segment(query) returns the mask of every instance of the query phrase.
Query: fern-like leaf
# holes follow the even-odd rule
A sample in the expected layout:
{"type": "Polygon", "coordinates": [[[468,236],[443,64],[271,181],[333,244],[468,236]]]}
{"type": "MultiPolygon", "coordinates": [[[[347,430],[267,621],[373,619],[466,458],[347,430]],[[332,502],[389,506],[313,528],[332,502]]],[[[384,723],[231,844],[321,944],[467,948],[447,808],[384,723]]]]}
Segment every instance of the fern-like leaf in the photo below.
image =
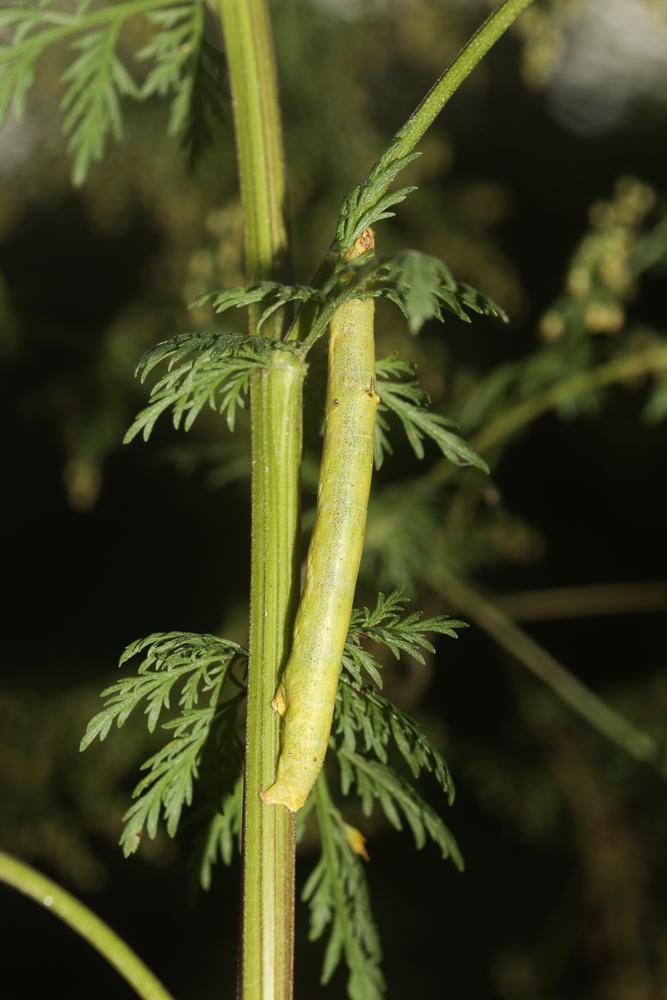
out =
{"type": "Polygon", "coordinates": [[[322,293],[310,286],[298,285],[285,285],[278,282],[265,281],[255,285],[238,287],[204,294],[193,302],[193,306],[199,306],[210,303],[216,313],[220,314],[229,309],[247,307],[263,303],[263,308],[258,321],[258,330],[279,309],[291,302],[299,302],[304,303],[321,299],[322,293]]]}
{"type": "Polygon", "coordinates": [[[315,792],[316,812],[322,847],[321,858],[307,881],[302,894],[310,909],[309,939],[318,940],[331,927],[325,954],[321,982],[327,983],[340,963],[344,959],[349,970],[348,993],[349,1000],[380,1000],[384,995],[384,981],[380,967],[381,955],[380,941],[372,913],[369,895],[362,864],[355,842],[354,831],[345,823],[331,800],[323,774],[318,780],[315,792]]]}
{"type": "Polygon", "coordinates": [[[164,817],[168,834],[173,837],[178,829],[183,808],[192,802],[194,783],[198,776],[204,748],[215,727],[233,731],[236,724],[236,713],[243,694],[237,694],[224,703],[220,701],[223,685],[234,663],[246,660],[247,652],[236,644],[214,636],[175,632],[153,634],[128,646],[120,659],[120,666],[137,656],[142,656],[135,675],[123,678],[101,693],[106,702],[103,710],[91,720],[81,743],[81,750],[85,749],[97,738],[104,741],[114,723],[120,728],[144,701],[148,728],[152,732],[177,691],[178,716],[161,724],[171,734],[168,743],[141,766],[147,773],[133,791],[133,803],[125,814],[121,843],[125,857],[137,850],[143,830],[151,839],[155,837],[160,819],[164,817]]]}
{"type": "Polygon", "coordinates": [[[495,302],[481,292],[464,283],[455,280],[445,263],[435,257],[412,250],[404,250],[379,268],[376,277],[380,293],[389,298],[399,306],[408,320],[410,331],[415,335],[427,320],[435,318],[443,322],[445,312],[449,312],[465,322],[470,322],[470,312],[490,316],[507,322],[507,315],[495,302]]]}
{"type": "Polygon", "coordinates": [[[288,349],[278,342],[234,334],[193,333],[181,335],[157,345],[142,358],[135,372],[142,382],[160,362],[168,361],[168,371],[152,388],[148,405],[137,416],[125,436],[124,441],[129,444],[140,432],[147,441],[159,416],[167,410],[172,410],[173,425],[177,430],[183,420],[185,430],[189,430],[205,405],[225,416],[230,430],[234,430],[237,408],[244,408],[252,372],[269,365],[272,352],[288,349]]]}
{"type": "Polygon", "coordinates": [[[399,831],[406,820],[414,837],[417,848],[421,849],[430,838],[439,848],[443,859],[451,858],[457,868],[463,870],[463,860],[455,839],[433,808],[421,798],[412,784],[387,765],[377,761],[369,760],[339,745],[337,752],[341,775],[341,788],[344,795],[348,795],[353,787],[360,798],[364,815],[371,816],[376,799],[390,824],[399,831]]]}
{"type": "Polygon", "coordinates": [[[198,839],[196,865],[198,881],[202,889],[208,890],[212,882],[212,869],[219,860],[230,866],[236,849],[240,850],[241,843],[243,808],[243,775],[238,778],[231,791],[224,795],[219,809],[211,815],[198,839]]]}
{"type": "Polygon", "coordinates": [[[99,31],[88,33],[72,42],[71,47],[78,54],[63,74],[62,81],[66,88],[61,104],[64,114],[63,128],[68,140],[68,149],[73,159],[73,184],[78,185],[83,183],[92,163],[99,161],[103,154],[107,137],[110,133],[118,140],[122,135],[121,97],[134,94],[136,85],[116,53],[121,22],[113,21],[99,31]]]}
{"type": "Polygon", "coordinates": [[[119,668],[141,655],[135,674],[121,679],[101,692],[101,697],[107,701],[104,707],[90,722],[80,745],[82,752],[96,739],[103,741],[108,735],[113,725],[121,728],[132,713],[144,702],[149,733],[154,731],[164,709],[169,709],[174,688],[181,688],[178,704],[186,712],[196,707],[202,685],[209,686],[220,674],[225,674],[232,663],[247,656],[246,650],[235,643],[212,635],[181,632],[151,633],[128,645],[120,657],[119,668]]]}
{"type": "Polygon", "coordinates": [[[381,400],[375,444],[375,460],[377,468],[382,465],[384,452],[390,449],[387,436],[388,424],[383,414],[390,410],[397,416],[416,455],[420,459],[424,457],[423,439],[428,436],[437,444],[445,457],[455,464],[461,466],[473,466],[488,473],[488,465],[462,438],[451,430],[453,422],[441,415],[433,413],[428,407],[430,401],[428,395],[415,380],[407,381],[390,380],[391,375],[404,375],[407,367],[393,355],[376,364],[377,388],[381,400]]]}
{"type": "Polygon", "coordinates": [[[378,596],[375,607],[371,610],[367,608],[353,610],[343,655],[342,666],[356,683],[361,684],[365,672],[378,688],[382,688],[381,665],[362,643],[366,640],[386,646],[397,660],[402,653],[406,653],[420,663],[424,663],[423,651],[435,653],[434,645],[427,637],[427,633],[435,633],[457,638],[457,630],[468,626],[465,622],[445,616],[425,618],[420,610],[403,616],[406,600],[403,589],[398,589],[386,596],[382,592],[378,596]]]}
{"type": "Polygon", "coordinates": [[[93,163],[101,159],[108,136],[120,137],[122,133],[121,99],[128,96],[142,101],[153,95],[174,94],[170,118],[170,131],[190,134],[192,121],[199,111],[201,88],[197,86],[205,44],[203,40],[205,0],[136,0],[132,3],[111,3],[93,6],[89,0],[76,0],[70,10],[54,9],[47,3],[14,5],[0,11],[0,30],[4,30],[8,41],[0,46],[0,126],[12,111],[21,119],[39,60],[53,46],[67,44],[73,56],[62,76],[64,128],[73,162],[73,182],[81,185],[93,163]],[[153,63],[142,86],[137,86],[118,53],[120,38],[127,21],[134,16],[144,16],[153,30],[153,38],[137,55],[153,63]]]}
{"type": "Polygon", "coordinates": [[[393,743],[407,764],[416,780],[424,769],[434,776],[451,806],[454,800],[455,790],[450,771],[444,758],[430,742],[421,728],[412,718],[398,709],[370,685],[356,683],[343,673],[338,691],[332,735],[334,746],[338,745],[351,752],[372,753],[381,764],[388,764],[388,747],[393,743]]]}
{"type": "Polygon", "coordinates": [[[337,240],[344,254],[353,244],[364,229],[394,215],[390,209],[404,200],[417,187],[409,186],[388,194],[387,190],[398,174],[410,163],[422,154],[414,152],[399,158],[391,158],[389,149],[373,167],[365,181],[351,190],[344,200],[339,215],[337,230],[337,240]]]}

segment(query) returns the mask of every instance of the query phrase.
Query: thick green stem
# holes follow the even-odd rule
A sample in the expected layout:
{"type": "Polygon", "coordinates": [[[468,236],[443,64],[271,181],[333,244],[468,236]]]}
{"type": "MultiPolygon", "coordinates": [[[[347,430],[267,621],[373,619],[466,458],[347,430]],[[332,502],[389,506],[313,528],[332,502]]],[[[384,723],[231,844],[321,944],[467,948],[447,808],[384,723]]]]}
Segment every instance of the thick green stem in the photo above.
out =
{"type": "Polygon", "coordinates": [[[144,1000],[173,1000],[166,989],[122,939],[91,911],[63,888],[38,872],[30,866],[0,851],[0,880],[37,902],[66,923],[103,956],[144,1000]]]}
{"type": "Polygon", "coordinates": [[[303,365],[298,359],[286,356],[284,369],[265,369],[252,385],[252,566],[249,677],[245,783],[243,870],[243,941],[240,995],[247,1000],[288,1000],[292,995],[294,884],[294,826],[292,814],[285,807],[263,805],[259,794],[273,781],[280,749],[280,719],[270,706],[290,648],[293,619],[298,600],[299,483],[303,365]]]}
{"type": "MultiPolygon", "coordinates": [[[[242,1000],[291,1000],[293,976],[294,869],[294,819],[286,809],[262,805],[259,795],[274,777],[280,743],[280,719],[270,706],[288,652],[299,587],[299,476],[301,452],[302,388],[306,365],[286,353],[278,364],[253,376],[251,388],[252,449],[252,530],[250,636],[244,806],[242,921],[242,941],[239,990],[242,1000]]],[[[285,214],[285,174],[276,73],[267,0],[221,0],[219,5],[231,82],[240,183],[244,215],[247,278],[250,282],[280,276],[286,265],[288,244],[285,214]]],[[[279,319],[269,328],[274,338],[280,335],[279,319]]],[[[251,332],[256,333],[257,314],[251,314],[251,332]]]]}
{"type": "Polygon", "coordinates": [[[278,275],[285,265],[288,249],[285,169],[275,61],[272,41],[270,17],[266,0],[220,0],[220,11],[231,84],[241,196],[243,204],[247,279],[251,282],[278,275]]]}

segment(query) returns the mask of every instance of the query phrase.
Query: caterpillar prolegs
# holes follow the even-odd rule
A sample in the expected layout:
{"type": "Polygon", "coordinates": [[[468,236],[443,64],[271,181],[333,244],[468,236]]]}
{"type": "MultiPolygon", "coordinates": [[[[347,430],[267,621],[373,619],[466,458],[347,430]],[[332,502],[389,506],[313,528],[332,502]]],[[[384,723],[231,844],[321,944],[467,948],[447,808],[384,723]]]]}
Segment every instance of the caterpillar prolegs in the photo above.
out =
{"type": "MultiPolygon", "coordinates": [[[[291,652],[273,706],[284,718],[281,750],[275,783],[260,794],[265,803],[282,804],[294,812],[303,806],[323,764],[330,733],[345,640],[347,635],[362,552],[373,463],[373,445],[378,396],[375,389],[374,300],[351,300],[341,305],[330,322],[325,429],[315,523],[307,559],[304,587],[296,618],[291,652]]],[[[357,257],[374,247],[373,233],[369,228],[360,236],[348,257],[357,257]]]]}

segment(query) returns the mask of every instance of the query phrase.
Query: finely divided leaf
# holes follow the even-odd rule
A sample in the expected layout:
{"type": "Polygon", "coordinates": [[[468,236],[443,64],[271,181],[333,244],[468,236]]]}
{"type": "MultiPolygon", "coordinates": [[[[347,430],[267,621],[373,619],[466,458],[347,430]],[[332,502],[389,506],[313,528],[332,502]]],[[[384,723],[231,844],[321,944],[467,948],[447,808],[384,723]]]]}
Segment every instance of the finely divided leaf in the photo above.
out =
{"type": "Polygon", "coordinates": [[[445,457],[458,466],[474,466],[488,474],[488,465],[468,444],[464,439],[449,429],[454,422],[429,410],[428,405],[430,401],[428,395],[415,380],[407,381],[389,381],[384,375],[402,374],[408,369],[404,366],[400,370],[393,354],[387,360],[376,363],[377,389],[381,399],[379,428],[376,434],[375,450],[376,466],[380,466],[388,444],[387,433],[388,425],[382,414],[391,410],[399,419],[410,444],[418,458],[424,458],[423,438],[429,437],[437,444],[445,457]]]}
{"type": "Polygon", "coordinates": [[[124,442],[129,444],[140,432],[147,441],[159,416],[167,410],[172,410],[173,426],[178,429],[182,421],[188,431],[205,405],[225,416],[230,430],[234,429],[237,408],[244,408],[252,372],[260,368],[269,366],[272,353],[286,348],[278,342],[255,337],[231,334],[193,333],[180,335],[158,345],[146,354],[137,367],[136,374],[143,380],[159,363],[168,360],[168,370],[152,388],[149,403],[137,416],[125,436],[124,442]]]}
{"type": "Polygon", "coordinates": [[[386,596],[382,592],[378,596],[375,607],[371,610],[367,608],[353,610],[342,661],[343,668],[356,683],[362,683],[362,672],[366,673],[378,688],[382,687],[380,664],[362,644],[363,639],[387,646],[397,660],[403,651],[421,663],[425,663],[422,651],[433,653],[435,649],[425,633],[438,633],[457,639],[457,629],[466,628],[466,623],[446,616],[424,617],[420,610],[404,616],[405,600],[403,589],[398,589],[386,596]]]}
{"type": "Polygon", "coordinates": [[[419,850],[429,838],[439,847],[443,859],[451,858],[458,869],[463,870],[463,860],[455,839],[438,815],[420,796],[412,784],[387,765],[377,761],[369,760],[343,747],[337,747],[337,754],[341,772],[341,787],[344,795],[348,795],[353,787],[360,798],[365,815],[370,815],[377,800],[390,824],[400,831],[403,826],[403,821],[407,821],[419,850]]]}
{"type": "Polygon", "coordinates": [[[285,285],[279,282],[265,281],[255,285],[238,287],[207,293],[196,299],[191,305],[199,306],[209,303],[218,314],[232,308],[241,308],[263,303],[263,308],[258,321],[258,330],[279,309],[291,302],[307,302],[321,299],[322,293],[310,286],[298,285],[285,285]]]}
{"type": "Polygon", "coordinates": [[[173,632],[154,634],[129,645],[121,657],[121,666],[136,656],[141,656],[135,675],[123,678],[101,693],[106,702],[105,707],[89,724],[81,744],[82,751],[96,738],[105,739],[114,723],[120,728],[143,702],[149,731],[154,730],[164,711],[169,709],[173,696],[177,702],[177,716],[161,724],[171,734],[168,742],[141,766],[147,773],[133,791],[133,803],[125,815],[121,844],[126,857],[138,849],[142,831],[155,838],[161,816],[165,819],[167,832],[173,838],[179,825],[183,808],[191,804],[205,746],[214,730],[224,729],[228,738],[235,733],[237,711],[244,696],[243,690],[221,703],[222,688],[234,664],[246,660],[247,652],[236,644],[215,636],[173,632]]]}
{"type": "Polygon", "coordinates": [[[310,906],[310,940],[318,940],[330,925],[331,929],[325,954],[321,982],[327,983],[342,960],[346,962],[349,971],[348,994],[350,1000],[380,1000],[384,995],[384,981],[380,967],[381,950],[378,932],[372,914],[369,895],[358,847],[358,839],[344,821],[332,803],[322,776],[316,789],[316,812],[322,844],[321,858],[305,884],[302,897],[310,906]]]}

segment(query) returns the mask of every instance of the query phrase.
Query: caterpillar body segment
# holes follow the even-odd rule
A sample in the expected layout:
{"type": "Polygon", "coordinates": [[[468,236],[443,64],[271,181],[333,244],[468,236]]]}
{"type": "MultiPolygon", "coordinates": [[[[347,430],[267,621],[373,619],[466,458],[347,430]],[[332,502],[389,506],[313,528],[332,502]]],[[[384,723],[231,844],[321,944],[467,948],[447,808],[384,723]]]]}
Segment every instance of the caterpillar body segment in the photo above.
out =
{"type": "MultiPolygon", "coordinates": [[[[280,686],[272,705],[284,718],[282,744],[275,783],[262,793],[263,802],[283,805],[294,812],[303,806],[323,764],[330,733],[344,645],[347,635],[362,552],[373,463],[373,439],[379,398],[375,390],[374,301],[368,299],[348,301],[337,310],[330,324],[328,374],[324,444],[319,482],[316,519],[307,559],[304,588],[295,623],[292,649],[280,686]]],[[[372,234],[369,230],[357,240],[355,256],[373,247],[372,234]]]]}

